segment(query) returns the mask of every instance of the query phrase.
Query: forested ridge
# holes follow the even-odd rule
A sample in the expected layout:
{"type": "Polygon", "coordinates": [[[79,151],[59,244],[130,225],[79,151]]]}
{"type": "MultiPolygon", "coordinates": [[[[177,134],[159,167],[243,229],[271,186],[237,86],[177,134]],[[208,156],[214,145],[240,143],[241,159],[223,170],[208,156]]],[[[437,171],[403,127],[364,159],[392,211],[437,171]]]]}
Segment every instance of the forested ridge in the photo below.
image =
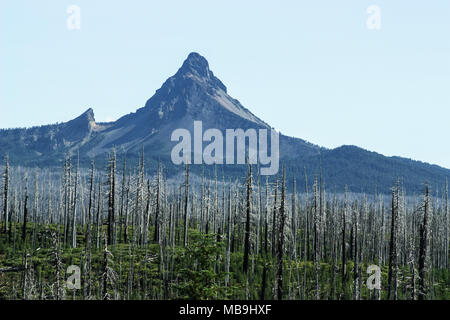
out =
{"type": "Polygon", "coordinates": [[[0,299],[79,300],[94,299],[119,300],[164,299],[335,300],[438,300],[450,298],[448,181],[443,181],[444,187],[424,184],[422,194],[412,197],[407,195],[400,179],[392,186],[390,197],[374,186],[373,194],[355,196],[347,192],[340,194],[326,189],[323,174],[305,171],[298,177],[305,185],[297,185],[295,176],[283,169],[276,177],[259,177],[257,166],[248,166],[248,173],[240,179],[230,179],[213,166],[203,167],[200,179],[191,177],[191,166],[185,165],[182,180],[168,179],[162,164],[152,172],[147,171],[143,152],[136,166],[130,166],[113,151],[109,157],[107,167],[98,168],[93,160],[90,170],[82,169],[77,158],[66,157],[60,172],[11,167],[7,156],[2,167],[0,238],[0,299]],[[368,267],[374,265],[381,267],[381,289],[369,289],[366,283],[369,276],[368,267]],[[74,290],[67,288],[66,281],[72,274],[68,266],[77,266],[80,270],[81,288],[74,290]]]}

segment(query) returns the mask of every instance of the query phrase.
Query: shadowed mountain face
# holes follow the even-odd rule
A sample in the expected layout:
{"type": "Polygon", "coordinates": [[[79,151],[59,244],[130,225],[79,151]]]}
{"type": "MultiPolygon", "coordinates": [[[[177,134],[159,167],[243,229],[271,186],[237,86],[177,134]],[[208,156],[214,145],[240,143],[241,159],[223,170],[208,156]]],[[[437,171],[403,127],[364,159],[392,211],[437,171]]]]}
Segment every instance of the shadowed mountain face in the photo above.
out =
{"type": "MultiPolygon", "coordinates": [[[[77,118],[66,123],[23,129],[0,130],[0,155],[9,154],[12,163],[17,165],[46,167],[59,165],[67,153],[79,153],[82,162],[87,163],[90,158],[105,159],[115,146],[120,154],[125,153],[129,159],[136,159],[143,148],[151,167],[159,158],[166,166],[170,175],[181,170],[170,162],[170,153],[176,142],[171,142],[171,134],[175,129],[183,128],[193,132],[193,121],[200,120],[203,124],[203,129],[216,128],[223,132],[227,129],[270,128],[268,124],[260,119],[227,94],[227,88],[212,72],[206,59],[197,53],[191,53],[177,72],[165,82],[147,102],[144,107],[111,123],[96,123],[92,108],[77,118]]],[[[322,172],[327,188],[343,191],[346,184],[351,192],[373,192],[376,188],[382,192],[389,192],[389,189],[399,178],[409,193],[421,191],[425,182],[440,187],[450,175],[450,170],[419,162],[397,157],[390,158],[352,146],[345,146],[331,150],[319,147],[300,139],[280,135],[280,164],[287,165],[289,176],[296,177],[298,186],[304,184],[305,168],[311,182],[314,176],[322,172]]],[[[241,175],[247,169],[242,166],[225,166],[223,169],[227,176],[241,175]]]]}

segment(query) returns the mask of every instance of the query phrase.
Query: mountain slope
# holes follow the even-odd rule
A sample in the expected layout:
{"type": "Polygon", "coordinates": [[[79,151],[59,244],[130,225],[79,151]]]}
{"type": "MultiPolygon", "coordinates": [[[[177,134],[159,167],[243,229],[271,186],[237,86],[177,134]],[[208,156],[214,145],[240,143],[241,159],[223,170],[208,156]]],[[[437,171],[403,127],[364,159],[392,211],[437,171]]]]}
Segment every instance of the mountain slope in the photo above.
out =
{"type": "MultiPolygon", "coordinates": [[[[170,162],[170,153],[175,143],[170,140],[171,133],[178,128],[185,128],[192,132],[194,120],[202,120],[203,129],[216,128],[222,131],[226,129],[270,128],[270,126],[247,109],[237,100],[228,95],[226,86],[219,80],[209,68],[208,61],[197,53],[191,53],[178,71],[163,84],[141,109],[127,115],[112,123],[96,123],[92,108],[75,119],[65,123],[25,129],[0,130],[0,156],[9,153],[12,163],[28,166],[58,166],[65,154],[79,152],[82,163],[88,164],[90,158],[103,159],[116,146],[120,154],[125,153],[132,161],[144,149],[151,168],[158,159],[163,161],[170,175],[180,170],[170,162]]],[[[342,191],[347,184],[350,191],[372,192],[376,187],[384,192],[389,192],[389,188],[397,179],[401,179],[408,192],[415,192],[422,188],[425,181],[438,185],[444,183],[446,178],[450,178],[450,170],[432,165],[397,157],[387,157],[352,146],[345,146],[331,150],[314,145],[300,139],[280,135],[280,162],[287,166],[291,177],[295,175],[300,186],[306,169],[310,181],[314,180],[312,176],[321,172],[328,187],[342,191]]],[[[224,170],[229,177],[242,175],[246,168],[242,166],[224,166],[224,170]]]]}

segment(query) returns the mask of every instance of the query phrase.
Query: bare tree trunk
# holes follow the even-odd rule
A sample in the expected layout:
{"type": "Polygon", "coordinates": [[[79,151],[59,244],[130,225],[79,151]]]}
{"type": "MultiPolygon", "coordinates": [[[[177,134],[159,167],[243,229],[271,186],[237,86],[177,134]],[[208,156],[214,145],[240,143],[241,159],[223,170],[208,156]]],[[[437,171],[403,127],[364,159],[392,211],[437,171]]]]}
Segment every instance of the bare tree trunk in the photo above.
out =
{"type": "Polygon", "coordinates": [[[353,247],[354,249],[354,269],[353,274],[354,272],[353,293],[353,300],[359,300],[359,251],[361,250],[358,245],[358,238],[359,234],[358,229],[358,214],[357,212],[358,208],[357,204],[355,204],[352,215],[353,217],[352,221],[353,229],[353,235],[354,235],[353,239],[354,243],[353,247]]]}
{"type": "Polygon", "coordinates": [[[29,199],[28,192],[28,178],[26,178],[25,187],[25,196],[24,209],[23,222],[22,239],[25,244],[26,238],[27,225],[28,213],[28,197],[29,199]]]}
{"type": "Polygon", "coordinates": [[[409,257],[409,261],[411,268],[411,282],[410,286],[411,292],[411,300],[415,300],[416,298],[416,277],[415,260],[415,256],[414,252],[415,252],[414,238],[412,235],[410,238],[410,247],[409,249],[410,253],[409,257]]]}
{"type": "Polygon", "coordinates": [[[293,184],[292,205],[292,210],[291,208],[292,214],[292,219],[291,223],[292,233],[292,246],[291,255],[293,259],[296,259],[297,238],[297,220],[296,193],[296,181],[294,177],[293,184]]]}
{"type": "Polygon", "coordinates": [[[188,242],[188,212],[189,192],[189,164],[186,163],[185,182],[185,188],[184,207],[184,236],[183,245],[186,246],[188,242]]]}
{"type": "Polygon", "coordinates": [[[122,235],[124,223],[123,218],[124,220],[125,201],[127,189],[126,187],[127,179],[127,167],[126,156],[124,156],[123,170],[122,175],[122,179],[121,196],[120,203],[119,224],[119,244],[122,240],[122,235]]]}
{"type": "Polygon", "coordinates": [[[449,193],[448,188],[448,180],[446,180],[445,199],[445,216],[444,220],[445,226],[445,242],[444,246],[445,258],[445,264],[444,266],[447,270],[450,266],[449,265],[449,240],[450,242],[449,235],[449,201],[448,197],[449,193]]]}
{"type": "Polygon", "coordinates": [[[244,251],[243,266],[243,270],[245,274],[248,274],[248,262],[250,247],[250,222],[252,206],[252,168],[250,164],[249,166],[249,172],[247,180],[247,191],[246,214],[245,236],[244,245],[244,251]]]}
{"type": "Polygon", "coordinates": [[[390,247],[389,262],[388,285],[388,300],[392,299],[397,300],[397,241],[398,219],[398,186],[393,188],[392,199],[392,206],[391,229],[390,247]]]}
{"type": "Polygon", "coordinates": [[[92,160],[91,171],[90,181],[89,196],[88,210],[87,215],[88,215],[87,220],[86,241],[86,247],[91,244],[90,243],[91,233],[92,211],[93,203],[94,185],[94,181],[95,165],[94,160],[92,160]]]}
{"type": "Polygon", "coordinates": [[[76,219],[77,199],[77,195],[79,168],[79,155],[77,165],[75,176],[75,181],[73,198],[72,211],[72,248],[76,248],[77,245],[76,240],[77,231],[76,224],[76,219]]]}
{"type": "Polygon", "coordinates": [[[160,164],[158,163],[157,181],[156,200],[155,220],[154,223],[154,239],[153,239],[155,243],[159,242],[159,225],[160,205],[160,196],[161,190],[160,192],[161,186],[161,173],[160,164]]]}
{"type": "Polygon", "coordinates": [[[268,178],[266,178],[265,195],[265,199],[264,218],[264,251],[266,258],[268,254],[268,178]]]}
{"type": "Polygon", "coordinates": [[[102,215],[102,181],[100,177],[100,179],[98,189],[97,203],[96,222],[96,248],[99,249],[100,247],[100,230],[102,215]]]}
{"type": "Polygon", "coordinates": [[[276,224],[277,210],[277,206],[278,186],[278,178],[276,181],[275,191],[273,208],[272,223],[272,256],[275,257],[276,243],[276,224]]]}
{"type": "Polygon", "coordinates": [[[342,285],[344,288],[344,292],[345,290],[346,274],[346,216],[348,208],[347,187],[346,185],[345,190],[345,199],[344,208],[342,214],[342,249],[341,247],[342,259],[341,274],[342,280],[342,285]]]}
{"type": "Polygon", "coordinates": [[[109,187],[108,200],[108,230],[107,241],[108,245],[112,245],[114,242],[114,237],[115,215],[115,201],[116,169],[116,151],[114,148],[112,158],[110,158],[109,165],[109,176],[108,183],[109,187]]]}
{"type": "Polygon", "coordinates": [[[232,220],[231,222],[232,216],[232,198],[231,185],[229,188],[228,202],[227,215],[227,240],[226,257],[225,274],[226,272],[225,279],[225,286],[228,287],[229,283],[230,260],[231,239],[232,229],[232,220]]]}
{"type": "Polygon", "coordinates": [[[306,257],[305,261],[309,259],[310,259],[311,255],[310,250],[310,231],[309,224],[310,226],[309,205],[309,199],[308,182],[308,178],[306,170],[306,166],[304,169],[305,185],[305,250],[304,254],[306,257]]]}
{"type": "Polygon", "coordinates": [[[318,300],[320,299],[320,294],[319,271],[319,267],[320,269],[319,262],[319,219],[318,214],[319,209],[318,196],[318,182],[316,177],[314,185],[314,225],[313,229],[314,237],[314,243],[313,252],[314,256],[315,276],[316,287],[315,290],[315,299],[318,300]]]}
{"type": "Polygon", "coordinates": [[[3,208],[4,224],[4,230],[3,228],[4,233],[8,233],[8,214],[9,210],[8,206],[9,202],[8,200],[9,192],[8,194],[9,188],[9,160],[7,155],[5,158],[5,163],[4,184],[4,204],[3,208]]]}
{"type": "Polygon", "coordinates": [[[425,285],[426,269],[427,252],[428,234],[428,229],[429,207],[430,207],[429,200],[429,189],[427,184],[426,188],[424,208],[424,213],[423,222],[420,226],[420,237],[419,258],[418,265],[419,281],[419,285],[418,300],[424,300],[427,294],[425,285]]]}
{"type": "Polygon", "coordinates": [[[124,242],[127,243],[128,241],[128,234],[129,216],[129,205],[130,187],[130,180],[129,180],[127,185],[126,196],[125,212],[125,216],[124,235],[124,242]]]}
{"type": "Polygon", "coordinates": [[[285,197],[286,199],[286,187],[285,183],[286,177],[285,168],[283,168],[282,187],[281,195],[280,216],[280,225],[278,245],[278,262],[277,283],[278,281],[277,290],[277,294],[278,300],[282,300],[283,296],[283,258],[284,246],[283,248],[284,242],[284,230],[286,218],[285,197]]]}

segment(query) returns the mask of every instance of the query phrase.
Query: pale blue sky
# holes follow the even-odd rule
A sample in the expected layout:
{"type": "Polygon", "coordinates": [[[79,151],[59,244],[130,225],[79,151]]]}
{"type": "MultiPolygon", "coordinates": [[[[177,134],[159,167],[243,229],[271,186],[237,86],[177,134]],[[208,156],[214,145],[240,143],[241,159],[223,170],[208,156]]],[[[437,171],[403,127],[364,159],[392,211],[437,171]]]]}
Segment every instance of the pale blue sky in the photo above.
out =
{"type": "Polygon", "coordinates": [[[352,144],[388,155],[398,155],[450,167],[450,1],[364,0],[223,1],[207,0],[174,1],[38,0],[0,0],[0,128],[21,127],[67,121],[79,115],[89,107],[93,108],[98,122],[116,118],[142,107],[166,79],[175,73],[190,51],[199,52],[209,60],[211,69],[227,85],[229,93],[258,116],[285,134],[302,138],[319,145],[331,148],[346,144],[352,144]],[[67,9],[72,3],[81,7],[81,30],[69,31],[66,26],[67,9]],[[370,4],[381,7],[381,31],[368,30],[366,9],[370,4]]]}

